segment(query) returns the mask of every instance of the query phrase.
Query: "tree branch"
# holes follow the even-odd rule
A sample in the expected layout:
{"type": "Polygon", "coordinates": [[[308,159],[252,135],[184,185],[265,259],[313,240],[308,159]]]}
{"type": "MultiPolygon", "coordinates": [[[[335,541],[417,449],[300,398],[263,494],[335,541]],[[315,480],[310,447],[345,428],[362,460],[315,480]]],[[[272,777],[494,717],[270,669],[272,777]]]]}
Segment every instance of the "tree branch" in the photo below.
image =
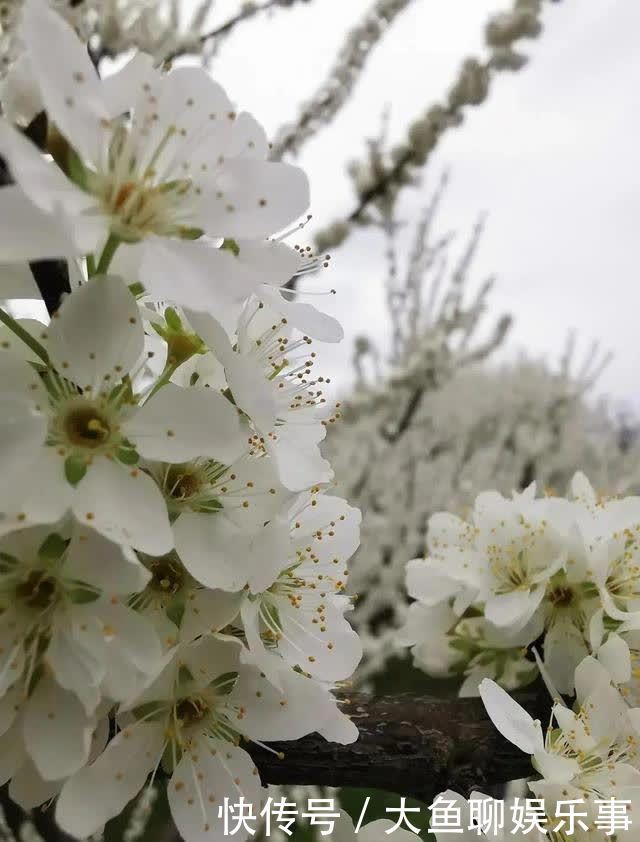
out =
{"type": "MultiPolygon", "coordinates": [[[[262,12],[268,11],[277,6],[291,6],[297,0],[265,0],[262,4],[252,3],[247,3],[241,10],[226,21],[214,29],[201,35],[197,42],[202,48],[208,41],[228,35],[237,24],[249,19],[262,12]]],[[[165,57],[165,61],[169,62],[182,55],[188,50],[181,46],[165,57]]]]}
{"type": "MultiPolygon", "coordinates": [[[[347,746],[329,743],[316,734],[292,743],[270,744],[285,755],[282,760],[258,747],[248,748],[260,772],[263,783],[277,784],[375,788],[417,798],[430,804],[438,793],[450,788],[467,796],[474,788],[479,790],[531,775],[531,759],[505,740],[494,727],[479,699],[448,699],[413,695],[377,698],[364,694],[352,694],[349,710],[360,731],[359,741],[347,746]]],[[[547,690],[537,686],[516,695],[517,699],[534,717],[544,720],[548,717],[550,702],[547,690]]]]}

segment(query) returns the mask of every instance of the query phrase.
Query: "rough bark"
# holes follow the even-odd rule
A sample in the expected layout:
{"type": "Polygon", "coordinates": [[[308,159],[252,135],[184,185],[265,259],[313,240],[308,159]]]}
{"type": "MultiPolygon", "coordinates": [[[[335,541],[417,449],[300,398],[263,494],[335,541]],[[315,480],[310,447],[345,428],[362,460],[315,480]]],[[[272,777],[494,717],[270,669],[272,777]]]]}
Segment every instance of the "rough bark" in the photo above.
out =
{"type": "MultiPolygon", "coordinates": [[[[353,694],[348,710],[360,731],[360,739],[352,745],[343,746],[327,742],[316,734],[293,743],[270,744],[285,755],[282,760],[257,747],[248,747],[265,783],[378,788],[429,802],[441,791],[450,788],[466,794],[530,775],[532,770],[529,758],[500,736],[489,719],[479,699],[445,699],[426,696],[404,696],[377,698],[362,694],[353,694]]],[[[550,702],[546,690],[537,688],[516,695],[519,702],[535,717],[544,721],[548,715],[550,702]]]]}

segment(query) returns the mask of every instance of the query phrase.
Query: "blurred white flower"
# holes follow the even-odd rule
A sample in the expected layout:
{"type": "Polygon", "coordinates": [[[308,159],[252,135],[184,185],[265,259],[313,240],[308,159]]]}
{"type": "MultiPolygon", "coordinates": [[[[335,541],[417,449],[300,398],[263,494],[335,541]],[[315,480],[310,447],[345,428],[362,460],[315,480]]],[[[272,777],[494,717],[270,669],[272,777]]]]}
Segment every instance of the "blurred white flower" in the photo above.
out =
{"type": "Polygon", "coordinates": [[[127,594],[142,587],[150,576],[133,554],[90,531],[75,526],[70,537],[67,528],[36,527],[11,533],[0,539],[0,697],[4,740],[22,743],[41,777],[50,781],[70,775],[87,761],[92,731],[95,726],[98,707],[103,698],[122,701],[141,688],[160,666],[160,643],[151,624],[126,605],[127,594]]]}

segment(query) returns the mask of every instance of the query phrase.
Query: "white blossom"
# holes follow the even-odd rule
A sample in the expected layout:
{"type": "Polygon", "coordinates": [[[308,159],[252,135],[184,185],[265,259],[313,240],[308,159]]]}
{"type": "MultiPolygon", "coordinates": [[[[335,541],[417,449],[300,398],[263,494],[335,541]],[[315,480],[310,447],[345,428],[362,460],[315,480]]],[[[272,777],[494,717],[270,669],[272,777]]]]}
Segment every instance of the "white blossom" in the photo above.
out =
{"type": "Polygon", "coordinates": [[[234,640],[210,637],[179,651],[155,682],[128,706],[131,712],[120,732],[94,763],[77,774],[64,786],[57,805],[57,820],[64,830],[85,837],[121,811],[127,802],[141,789],[148,774],[162,764],[169,776],[168,793],[172,816],[183,836],[189,840],[224,838],[217,810],[227,795],[234,804],[240,796],[256,806],[260,800],[260,779],[248,753],[238,745],[241,734],[251,739],[294,739],[331,717],[335,703],[309,679],[288,670],[283,676],[283,691],[275,690],[255,667],[242,665],[239,659],[240,646],[234,640]]]}
{"type": "Polygon", "coordinates": [[[54,522],[70,508],[78,519],[108,536],[152,553],[168,551],[173,543],[165,502],[152,477],[135,467],[139,456],[180,461],[205,454],[213,457],[240,451],[242,446],[237,412],[220,394],[166,384],[159,392],[135,392],[135,377],[144,354],[144,334],[136,302],[120,278],[100,277],[80,288],[64,302],[57,317],[45,332],[50,367],[40,376],[9,347],[0,356],[6,390],[3,398],[6,409],[2,443],[6,482],[0,501],[5,514],[0,523],[3,532],[24,524],[54,522]]]}
{"type": "MultiPolygon", "coordinates": [[[[309,185],[301,169],[265,160],[268,146],[262,128],[246,113],[238,115],[221,87],[201,68],[177,68],[166,75],[154,69],[147,57],[138,53],[121,72],[103,81],[98,78],[84,47],[64,21],[38,0],[27,0],[22,29],[28,59],[48,115],[68,144],[56,162],[44,160],[35,147],[4,120],[0,126],[0,148],[18,184],[2,189],[0,199],[8,208],[23,200],[22,229],[34,229],[40,214],[67,213],[75,244],[81,253],[101,249],[97,270],[105,271],[116,252],[130,280],[139,281],[152,295],[227,316],[255,289],[256,277],[269,278],[269,283],[283,284],[295,273],[299,260],[297,253],[280,243],[263,241],[307,210],[309,185]],[[260,242],[258,266],[248,257],[237,260],[232,250],[217,247],[222,236],[234,240],[254,238],[260,242]],[[54,56],[47,46],[53,39],[61,46],[54,56]],[[179,287],[173,281],[174,274],[182,276],[179,287]]],[[[66,256],[62,245],[31,238],[20,245],[8,238],[0,244],[0,258],[14,260],[66,256]]]]}
{"type": "MultiPolygon", "coordinates": [[[[501,688],[489,679],[480,684],[480,694],[491,719],[505,738],[532,757],[532,763],[541,778],[528,785],[536,797],[545,799],[546,815],[555,816],[554,804],[564,799],[581,799],[584,803],[588,828],[593,831],[597,812],[596,800],[604,798],[630,799],[633,814],[640,798],[640,764],[638,758],[638,709],[630,709],[611,682],[607,671],[590,656],[576,668],[575,682],[577,699],[574,711],[559,700],[552,706],[556,727],[549,729],[544,738],[541,726],[501,688]]],[[[619,839],[632,839],[635,831],[630,829],[619,831],[619,839]]]]}

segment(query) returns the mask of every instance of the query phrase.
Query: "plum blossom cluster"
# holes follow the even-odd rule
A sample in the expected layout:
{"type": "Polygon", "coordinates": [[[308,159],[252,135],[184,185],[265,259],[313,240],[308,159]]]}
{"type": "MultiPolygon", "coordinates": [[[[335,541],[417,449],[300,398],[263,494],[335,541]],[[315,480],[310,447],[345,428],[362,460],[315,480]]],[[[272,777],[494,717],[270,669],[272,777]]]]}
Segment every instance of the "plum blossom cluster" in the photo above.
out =
{"type": "Polygon", "coordinates": [[[495,491],[480,494],[466,520],[445,512],[432,515],[429,524],[427,560],[413,559],[407,567],[407,588],[414,601],[400,639],[412,648],[416,664],[433,676],[463,674],[462,695],[476,695],[481,679],[492,678],[510,690],[528,683],[539,673],[534,658],[536,647],[543,652],[545,669],[562,694],[574,692],[574,670],[588,654],[600,660],[631,704],[637,700],[640,615],[640,497],[610,498],[598,496],[583,473],[573,476],[569,497],[536,496],[535,484],[508,499],[495,491]]]}
{"type": "MultiPolygon", "coordinates": [[[[532,766],[539,777],[527,784],[540,807],[534,824],[531,820],[518,838],[563,842],[573,839],[583,842],[602,842],[613,838],[621,842],[637,838],[637,824],[640,813],[640,708],[629,706],[628,700],[612,681],[609,671],[592,656],[587,656],[577,666],[574,674],[575,700],[573,707],[567,706],[544,670],[546,682],[554,697],[551,719],[547,730],[491,679],[484,679],[480,686],[480,693],[486,709],[495,726],[506,739],[531,757],[532,766]]],[[[487,838],[499,840],[510,837],[497,829],[486,832],[487,838]]]]}
{"type": "Polygon", "coordinates": [[[242,798],[259,812],[264,790],[247,748],[251,741],[295,740],[313,731],[342,744],[357,739],[357,728],[338,708],[332,689],[351,675],[361,657],[361,643],[347,621],[346,564],[359,544],[360,513],[338,497],[326,494],[334,473],[319,450],[327,427],[339,414],[325,397],[313,340],[340,341],[341,325],[286,289],[289,279],[317,267],[307,251],[288,246],[281,232],[308,209],[308,184],[301,169],[268,161],[264,130],[248,113],[237,113],[226,94],[201,67],[159,72],[147,56],[137,53],[119,73],[101,81],[74,29],[43,0],[27,0],[19,26],[32,90],[36,90],[49,127],[42,150],[5,117],[0,122],[0,152],[11,178],[0,190],[0,298],[33,295],[28,266],[45,259],[64,266],[69,288],[56,306],[43,279],[39,288],[51,311],[48,323],[17,319],[0,309],[0,452],[3,468],[0,490],[0,782],[24,809],[54,801],[58,826],[79,839],[96,833],[160,774],[168,778],[168,798],[175,824],[186,841],[222,838],[221,806],[242,798]]]}

